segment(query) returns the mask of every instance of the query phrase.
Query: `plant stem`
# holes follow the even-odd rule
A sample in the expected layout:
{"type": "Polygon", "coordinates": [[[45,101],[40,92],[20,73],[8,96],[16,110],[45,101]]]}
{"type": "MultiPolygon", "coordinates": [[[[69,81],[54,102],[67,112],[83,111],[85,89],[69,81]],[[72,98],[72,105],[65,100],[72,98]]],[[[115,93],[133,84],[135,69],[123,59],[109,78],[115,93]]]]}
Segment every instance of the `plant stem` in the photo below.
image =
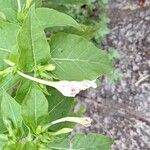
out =
{"type": "Polygon", "coordinates": [[[91,124],[92,120],[90,118],[86,117],[81,118],[79,117],[64,117],[66,118],[62,118],[54,121],[44,126],[42,131],[44,131],[53,125],[64,122],[71,122],[80,124],[86,127],[89,127],[91,124]]]}
{"type": "Polygon", "coordinates": [[[18,6],[18,12],[21,12],[21,4],[20,0],[17,0],[18,6]]]}
{"type": "Polygon", "coordinates": [[[35,77],[30,76],[21,72],[22,71],[17,71],[17,73],[21,76],[25,78],[36,82],[42,84],[49,86],[52,86],[53,88],[53,82],[45,80],[40,79],[35,77]]]}
{"type": "Polygon", "coordinates": [[[69,128],[63,128],[55,132],[50,132],[50,135],[56,136],[57,135],[65,134],[69,133],[73,131],[73,129],[69,128]]]}
{"type": "Polygon", "coordinates": [[[31,80],[35,82],[49,86],[50,86],[56,89],[60,92],[65,96],[70,97],[75,97],[81,90],[85,90],[91,87],[96,88],[97,86],[95,82],[95,80],[91,81],[87,80],[79,81],[68,81],[64,80],[60,81],[50,81],[41,79],[34,77],[28,75],[23,73],[24,72],[17,71],[18,74],[23,77],[27,79],[31,80]]]}

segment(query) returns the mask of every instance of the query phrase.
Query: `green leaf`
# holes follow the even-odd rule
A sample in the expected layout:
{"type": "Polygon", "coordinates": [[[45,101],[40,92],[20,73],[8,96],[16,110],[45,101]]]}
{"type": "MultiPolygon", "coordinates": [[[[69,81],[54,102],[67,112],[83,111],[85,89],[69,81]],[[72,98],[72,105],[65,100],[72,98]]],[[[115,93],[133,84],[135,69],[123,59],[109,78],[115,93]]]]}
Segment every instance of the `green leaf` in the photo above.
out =
{"type": "Polygon", "coordinates": [[[6,18],[5,14],[2,12],[0,12],[0,19],[5,20],[6,18]]]}
{"type": "Polygon", "coordinates": [[[29,71],[29,72],[33,70],[33,67],[35,67],[39,64],[43,64],[47,63],[50,59],[50,48],[48,43],[44,32],[42,27],[41,26],[37,17],[34,10],[34,6],[32,6],[26,18],[20,31],[19,32],[17,39],[18,41],[19,51],[20,55],[18,65],[19,68],[24,71],[29,71]]]}
{"type": "Polygon", "coordinates": [[[63,30],[63,32],[68,33],[75,34],[83,37],[87,39],[87,40],[91,40],[94,36],[97,31],[96,28],[97,27],[91,26],[82,25],[83,32],[82,30],[82,32],[80,31],[75,30],[72,28],[70,28],[63,30]]]}
{"type": "Polygon", "coordinates": [[[12,8],[13,10],[17,10],[17,0],[16,1],[12,0],[0,0],[0,10],[8,8],[12,8]]]}
{"type": "MultiPolygon", "coordinates": [[[[22,150],[37,150],[37,149],[36,145],[32,142],[27,142],[29,143],[24,144],[22,150]]],[[[20,150],[19,148],[18,150],[20,150]]]]}
{"type": "Polygon", "coordinates": [[[58,33],[52,37],[50,44],[51,48],[51,56],[52,54],[51,63],[55,64],[56,68],[53,72],[57,75],[60,80],[74,80],[78,81],[83,80],[94,80],[100,76],[107,74],[110,74],[112,70],[112,62],[107,54],[93,45],[93,44],[82,37],[76,35],[63,33],[58,33]]]}
{"type": "Polygon", "coordinates": [[[112,143],[113,145],[113,140],[105,136],[97,134],[92,134],[94,133],[86,135],[84,134],[79,134],[75,135],[71,141],[69,143],[69,140],[65,139],[58,140],[54,143],[50,143],[49,146],[49,148],[57,150],[69,150],[67,149],[76,150],[110,150],[112,143]]]}
{"type": "Polygon", "coordinates": [[[39,20],[44,29],[46,28],[57,27],[73,27],[79,30],[82,30],[81,26],[71,17],[65,14],[60,12],[53,9],[45,8],[38,8],[37,10],[36,8],[36,13],[39,20]]]}
{"type": "Polygon", "coordinates": [[[33,4],[34,2],[36,6],[39,7],[42,5],[42,0],[33,0],[33,4]]]}
{"type": "Polygon", "coordinates": [[[21,106],[16,102],[14,98],[13,98],[8,94],[4,91],[3,94],[3,96],[1,104],[1,114],[4,120],[11,120],[13,123],[15,127],[21,127],[22,125],[22,121],[21,110],[21,106]]]}
{"type": "Polygon", "coordinates": [[[90,149],[99,150],[110,150],[111,145],[113,144],[113,140],[105,136],[97,134],[90,134],[86,135],[82,134],[78,134],[71,140],[73,141],[71,141],[74,148],[75,149],[92,150],[90,149]]]}
{"type": "MultiPolygon", "coordinates": [[[[1,116],[1,112],[0,114],[0,134],[6,132],[7,130],[4,124],[3,119],[1,116]]],[[[1,144],[0,142],[0,146],[1,148],[1,144]]],[[[0,150],[1,150],[1,149],[0,148],[0,150]]]]}
{"type": "Polygon", "coordinates": [[[36,7],[41,7],[42,3],[42,0],[26,0],[26,6],[30,5],[29,6],[32,4],[35,4],[36,7]]]}
{"type": "Polygon", "coordinates": [[[43,7],[50,8],[61,12],[65,13],[68,9],[67,5],[60,5],[57,3],[49,1],[43,1],[42,6],[43,7]]]}
{"type": "MultiPolygon", "coordinates": [[[[57,141],[52,142],[48,144],[49,149],[51,149],[54,150],[52,149],[57,150],[69,150],[70,146],[69,138],[68,140],[67,137],[65,137],[63,138],[57,139],[57,141]]],[[[71,150],[75,150],[73,149],[71,148],[71,150]]]]}
{"type": "MultiPolygon", "coordinates": [[[[50,122],[61,118],[67,117],[69,115],[74,103],[74,98],[66,97],[61,94],[61,93],[54,89],[50,88],[49,93],[51,94],[47,96],[46,96],[49,103],[49,106],[48,111],[49,109],[50,122]]],[[[58,129],[65,127],[66,127],[66,123],[62,123],[64,124],[56,125],[57,126],[53,127],[53,130],[58,129]]]]}
{"type": "Polygon", "coordinates": [[[13,1],[15,0],[0,0],[0,11],[4,13],[6,17],[6,19],[10,21],[17,22],[17,0],[13,1]]]}
{"type": "Polygon", "coordinates": [[[17,33],[19,29],[19,26],[15,24],[0,20],[0,35],[3,35],[1,36],[0,37],[0,70],[4,69],[6,66],[3,59],[5,59],[9,57],[9,55],[15,51],[16,51],[16,39],[17,33]]]}
{"type": "MultiPolygon", "coordinates": [[[[0,110],[0,134],[1,134],[7,131],[6,127],[5,127],[1,113],[1,108],[0,110]]],[[[2,95],[4,93],[0,92],[0,105],[1,107],[2,95]]],[[[0,146],[1,148],[1,144],[3,143],[0,138],[0,146]]],[[[1,149],[0,148],[0,150],[1,150],[1,149]]]]}
{"type": "Polygon", "coordinates": [[[0,139],[0,150],[5,150],[3,148],[6,143],[7,145],[7,141],[0,139]]]}
{"type": "Polygon", "coordinates": [[[15,98],[18,103],[21,104],[22,104],[23,100],[28,92],[30,88],[31,84],[32,86],[32,81],[24,79],[22,79],[18,87],[18,90],[17,90],[15,98]]]}
{"type": "Polygon", "coordinates": [[[20,79],[20,76],[18,75],[8,74],[10,75],[5,76],[7,77],[1,78],[0,79],[0,92],[4,91],[2,90],[8,91],[13,88],[14,88],[16,84],[17,84],[20,79]]]}
{"type": "MultiPolygon", "coordinates": [[[[22,112],[23,118],[25,122],[26,126],[27,124],[35,133],[35,131],[38,126],[39,125],[43,123],[45,123],[45,119],[48,115],[48,102],[46,98],[42,92],[36,85],[32,85],[24,100],[23,99],[22,108],[22,112]]],[[[46,123],[48,120],[47,118],[46,123]]]]}
{"type": "MultiPolygon", "coordinates": [[[[4,146],[3,150],[37,150],[36,146],[34,144],[30,142],[29,142],[25,144],[16,143],[18,144],[12,144],[4,146]]],[[[0,148],[0,150],[1,150],[1,149],[0,148]]]]}
{"type": "Polygon", "coordinates": [[[14,10],[10,8],[7,8],[2,10],[5,15],[5,20],[7,20],[11,22],[15,22],[16,24],[17,20],[17,14],[15,10],[14,12],[14,10]]]}

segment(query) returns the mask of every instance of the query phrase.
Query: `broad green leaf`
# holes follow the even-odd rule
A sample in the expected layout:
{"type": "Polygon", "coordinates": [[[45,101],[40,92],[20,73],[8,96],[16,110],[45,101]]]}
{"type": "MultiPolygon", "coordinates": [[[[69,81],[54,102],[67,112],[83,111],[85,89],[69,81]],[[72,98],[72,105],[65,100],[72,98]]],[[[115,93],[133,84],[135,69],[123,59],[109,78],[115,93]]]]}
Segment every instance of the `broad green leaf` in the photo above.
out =
{"type": "Polygon", "coordinates": [[[17,22],[17,12],[10,8],[7,8],[0,10],[4,13],[6,18],[4,19],[12,22],[17,22]]]}
{"type": "Polygon", "coordinates": [[[20,149],[21,150],[21,148],[20,144],[17,145],[13,144],[8,144],[4,146],[3,145],[3,150],[18,150],[17,147],[19,147],[20,149]]]}
{"type": "MultiPolygon", "coordinates": [[[[4,124],[3,119],[1,116],[1,112],[0,114],[0,134],[6,132],[7,130],[4,124]]],[[[0,144],[0,146],[1,146],[1,145],[0,144]]],[[[0,148],[0,150],[1,150],[1,149],[0,148]]]]}
{"type": "Polygon", "coordinates": [[[22,79],[18,87],[18,90],[17,90],[15,98],[18,103],[21,104],[22,104],[23,101],[30,88],[31,84],[32,86],[32,81],[24,79],[22,79]]]}
{"type": "Polygon", "coordinates": [[[21,106],[16,102],[14,98],[13,98],[8,94],[4,91],[3,94],[1,105],[1,114],[4,120],[11,120],[15,127],[21,127],[22,125],[22,121],[21,110],[21,106]]]}
{"type": "Polygon", "coordinates": [[[3,78],[0,78],[0,92],[4,91],[2,90],[8,91],[16,86],[16,85],[19,81],[20,80],[20,76],[18,75],[10,74],[5,77],[3,78]]]}
{"type": "Polygon", "coordinates": [[[36,13],[39,20],[44,29],[46,28],[57,27],[73,27],[79,30],[82,30],[81,26],[71,17],[65,14],[60,12],[53,9],[45,8],[38,8],[37,10],[36,8],[36,13]]]}
{"type": "Polygon", "coordinates": [[[51,143],[49,144],[49,148],[57,150],[70,150],[68,149],[75,150],[110,150],[112,143],[113,145],[113,140],[105,136],[97,134],[87,134],[89,135],[82,134],[78,134],[76,135],[75,135],[71,141],[70,141],[66,139],[57,140],[55,143],[51,143]]]}
{"type": "Polygon", "coordinates": [[[73,144],[70,144],[74,147],[73,148],[77,150],[78,149],[89,150],[93,149],[94,150],[110,150],[112,143],[113,145],[113,141],[112,139],[102,135],[96,134],[91,134],[93,133],[86,135],[82,134],[78,134],[73,138],[71,142],[73,144]]]}
{"type": "Polygon", "coordinates": [[[39,7],[42,5],[42,0],[33,0],[33,4],[34,2],[36,6],[39,7]]]}
{"type": "MultiPolygon", "coordinates": [[[[37,146],[36,145],[35,146],[33,142],[29,142],[25,144],[24,145],[21,150],[37,150],[37,146]]],[[[18,150],[20,150],[19,147],[18,150]]],[[[16,150],[16,149],[15,148],[15,150],[16,150]]]]}
{"type": "Polygon", "coordinates": [[[75,34],[83,37],[89,40],[91,40],[95,35],[97,31],[96,27],[92,26],[87,26],[82,24],[81,26],[83,30],[84,31],[79,31],[74,29],[74,28],[71,27],[63,30],[63,32],[71,34],[69,33],[74,34],[75,34]]]}
{"type": "Polygon", "coordinates": [[[19,68],[24,71],[29,71],[29,72],[33,70],[33,67],[36,67],[38,63],[39,64],[43,64],[47,63],[50,59],[50,48],[48,43],[44,32],[34,11],[34,6],[32,6],[26,18],[20,31],[19,30],[18,38],[17,36],[19,51],[20,55],[18,65],[19,68]]]}
{"type": "MultiPolygon", "coordinates": [[[[61,118],[66,117],[69,115],[74,103],[74,98],[71,98],[63,96],[61,93],[54,89],[50,88],[49,93],[51,94],[46,96],[49,103],[49,108],[48,108],[49,110],[50,122],[61,118]]],[[[59,128],[66,127],[65,125],[67,124],[60,124],[62,125],[57,125],[52,129],[57,129],[59,128]]]]}
{"type": "Polygon", "coordinates": [[[28,5],[32,4],[30,5],[35,4],[36,7],[41,7],[42,3],[42,0],[26,0],[26,5],[28,5]]]}
{"type": "Polygon", "coordinates": [[[49,149],[52,150],[50,149],[55,150],[69,150],[69,148],[72,150],[75,150],[71,148],[70,148],[70,143],[68,138],[66,137],[58,139],[57,140],[48,144],[49,149]]]}
{"type": "Polygon", "coordinates": [[[17,10],[17,0],[13,1],[15,0],[0,0],[0,10],[8,8],[13,8],[11,9],[17,10]]]}
{"type": "Polygon", "coordinates": [[[51,63],[55,64],[56,68],[53,72],[57,75],[60,80],[73,80],[77,81],[84,80],[93,80],[101,76],[106,74],[110,74],[112,70],[112,62],[109,58],[109,57],[106,53],[94,46],[94,44],[93,44],[82,37],[76,35],[63,33],[57,33],[57,34],[53,36],[50,43],[51,49],[51,56],[52,54],[51,63]]]}
{"type": "MultiPolygon", "coordinates": [[[[25,9],[26,3],[27,0],[0,0],[0,12],[3,12],[5,14],[6,18],[6,20],[13,22],[17,22],[16,23],[18,22],[17,13],[23,9],[24,7],[25,9]]],[[[34,5],[34,2],[36,7],[40,7],[42,4],[42,0],[32,0],[32,1],[32,2],[34,5]]],[[[31,0],[29,0],[30,2],[31,0]]]]}
{"type": "Polygon", "coordinates": [[[7,141],[0,139],[0,150],[5,150],[3,149],[4,145],[8,142],[7,141]]]}
{"type": "Polygon", "coordinates": [[[2,12],[0,12],[0,19],[5,20],[6,18],[5,14],[2,12]]]}
{"type": "Polygon", "coordinates": [[[17,33],[19,29],[19,26],[15,24],[7,22],[0,20],[0,70],[4,69],[6,66],[3,59],[5,59],[9,57],[9,55],[15,51],[16,51],[16,39],[17,33]]]}
{"type": "MultiPolygon", "coordinates": [[[[28,126],[35,132],[35,131],[38,126],[39,125],[43,123],[44,121],[45,123],[45,117],[49,116],[48,115],[48,102],[46,98],[42,92],[36,85],[32,85],[24,100],[23,99],[22,108],[22,113],[25,124],[28,126]]],[[[46,122],[48,120],[47,118],[46,122]]]]}
{"type": "MultiPolygon", "coordinates": [[[[6,127],[5,127],[1,113],[1,108],[0,109],[0,134],[1,134],[7,131],[6,127]]],[[[0,92],[0,105],[1,107],[2,96],[2,94],[4,93],[0,92]]],[[[3,143],[0,138],[0,146],[1,148],[1,144],[3,143]]],[[[1,149],[0,148],[0,150],[1,150],[1,149]]]]}
{"type": "MultiPolygon", "coordinates": [[[[0,10],[7,9],[11,8],[12,9],[17,12],[18,10],[18,6],[20,3],[21,8],[23,8],[26,4],[26,2],[27,0],[0,0],[0,10]]],[[[28,1],[32,1],[31,2],[36,4],[36,6],[41,6],[42,2],[42,0],[30,0],[28,1]]]]}
{"type": "Polygon", "coordinates": [[[61,12],[65,13],[68,9],[67,5],[60,5],[57,3],[49,1],[43,1],[42,6],[43,7],[54,9],[61,12]]]}
{"type": "MultiPolygon", "coordinates": [[[[36,144],[35,146],[33,142],[29,142],[25,144],[24,145],[22,149],[23,150],[37,150],[36,144]]],[[[19,148],[18,150],[20,150],[19,148]]]]}
{"type": "MultiPolygon", "coordinates": [[[[4,148],[2,150],[37,150],[36,146],[33,143],[29,142],[25,144],[19,144],[18,142],[17,144],[10,144],[10,145],[6,145],[6,146],[4,146],[4,148]]],[[[0,150],[1,150],[1,149],[0,150]]]]}

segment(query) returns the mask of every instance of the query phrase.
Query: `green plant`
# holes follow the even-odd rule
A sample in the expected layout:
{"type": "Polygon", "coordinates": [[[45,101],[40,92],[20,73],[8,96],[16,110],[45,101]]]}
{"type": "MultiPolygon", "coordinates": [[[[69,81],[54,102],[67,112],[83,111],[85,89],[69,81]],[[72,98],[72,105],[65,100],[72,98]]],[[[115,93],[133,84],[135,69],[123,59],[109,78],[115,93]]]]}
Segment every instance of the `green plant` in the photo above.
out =
{"type": "Polygon", "coordinates": [[[53,8],[66,13],[74,18],[79,23],[87,25],[87,29],[86,36],[88,31],[89,37],[89,38],[93,40],[93,41],[97,46],[101,46],[101,43],[106,36],[110,31],[107,25],[109,23],[109,19],[107,14],[108,6],[108,0],[82,0],[70,1],[68,0],[64,1],[60,0],[56,1],[50,0],[45,0],[44,2],[44,6],[49,7],[53,7],[53,8]]]}
{"type": "Polygon", "coordinates": [[[107,53],[99,49],[85,38],[86,33],[85,26],[81,25],[69,16],[52,9],[41,7],[42,1],[38,0],[0,0],[0,149],[5,150],[66,150],[73,149],[77,150],[81,149],[86,150],[92,150],[109,149],[113,141],[109,138],[98,134],[76,134],[73,138],[69,138],[69,133],[72,131],[75,124],[80,124],[87,127],[91,124],[91,119],[87,117],[79,117],[79,113],[75,114],[73,113],[72,108],[75,102],[73,97],[81,91],[91,87],[97,87],[96,80],[99,76],[106,75],[111,75],[112,71],[112,61],[107,53]]]}

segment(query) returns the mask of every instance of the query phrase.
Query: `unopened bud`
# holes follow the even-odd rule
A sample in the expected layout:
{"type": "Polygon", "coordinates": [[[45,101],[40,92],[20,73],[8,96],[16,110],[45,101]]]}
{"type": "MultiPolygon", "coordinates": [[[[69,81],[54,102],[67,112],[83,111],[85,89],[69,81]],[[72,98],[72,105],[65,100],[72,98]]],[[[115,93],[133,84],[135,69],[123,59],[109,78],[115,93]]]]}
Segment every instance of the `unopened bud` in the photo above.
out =
{"type": "Polygon", "coordinates": [[[51,64],[46,65],[44,68],[46,71],[51,71],[55,70],[55,65],[51,64]]]}

